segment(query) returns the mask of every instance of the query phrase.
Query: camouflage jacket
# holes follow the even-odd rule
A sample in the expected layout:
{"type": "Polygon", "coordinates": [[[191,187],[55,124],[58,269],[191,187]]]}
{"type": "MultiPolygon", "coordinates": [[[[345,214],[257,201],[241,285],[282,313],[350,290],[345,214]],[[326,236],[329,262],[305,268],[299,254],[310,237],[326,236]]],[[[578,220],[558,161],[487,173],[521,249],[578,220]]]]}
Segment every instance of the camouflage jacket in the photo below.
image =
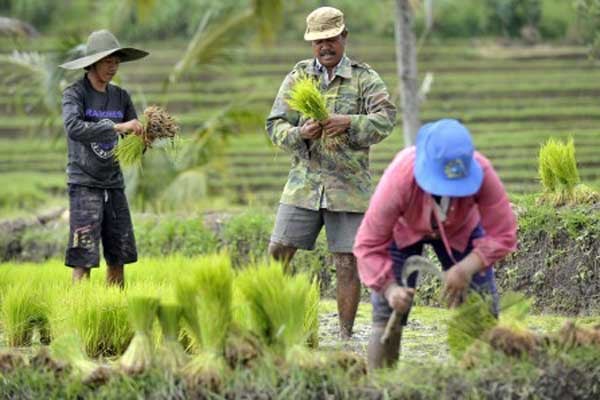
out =
{"type": "Polygon", "coordinates": [[[320,140],[310,141],[301,138],[299,130],[305,119],[287,105],[289,92],[295,81],[302,74],[307,74],[319,79],[320,74],[315,68],[314,59],[300,61],[286,77],[279,90],[266,124],[267,131],[273,143],[291,154],[292,158],[288,180],[281,197],[281,203],[318,211],[324,194],[328,209],[333,211],[364,212],[367,208],[372,189],[369,165],[369,154],[370,146],[379,142],[390,134],[395,122],[396,110],[390,98],[385,85],[377,73],[366,64],[355,62],[344,56],[336,70],[336,76],[326,89],[319,85],[326,96],[329,113],[351,115],[351,125],[348,131],[337,140],[334,148],[321,146],[320,140]]]}

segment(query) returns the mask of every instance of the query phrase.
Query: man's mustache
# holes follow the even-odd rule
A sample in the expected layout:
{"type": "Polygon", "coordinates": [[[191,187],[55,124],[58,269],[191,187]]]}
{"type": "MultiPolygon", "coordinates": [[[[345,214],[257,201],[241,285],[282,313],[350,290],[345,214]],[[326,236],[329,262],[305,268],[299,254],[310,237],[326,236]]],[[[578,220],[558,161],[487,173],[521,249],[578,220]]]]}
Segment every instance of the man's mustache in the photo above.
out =
{"type": "Polygon", "coordinates": [[[321,56],[325,56],[329,55],[333,56],[336,55],[336,52],[331,50],[323,50],[319,52],[320,57],[321,56]]]}

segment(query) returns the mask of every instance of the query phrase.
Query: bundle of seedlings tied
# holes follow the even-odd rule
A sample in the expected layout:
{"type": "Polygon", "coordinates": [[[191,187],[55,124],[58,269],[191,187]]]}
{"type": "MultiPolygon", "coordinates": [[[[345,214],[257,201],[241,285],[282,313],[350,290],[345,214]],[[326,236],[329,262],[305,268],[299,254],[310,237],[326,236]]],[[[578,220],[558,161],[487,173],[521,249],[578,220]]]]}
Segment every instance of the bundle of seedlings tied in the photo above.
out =
{"type": "Polygon", "coordinates": [[[162,341],[159,348],[157,358],[162,368],[172,373],[176,372],[187,363],[188,357],[178,339],[180,328],[180,321],[182,317],[183,311],[181,306],[177,304],[162,304],[158,307],[157,314],[158,319],[162,332],[162,341]]]}
{"type": "Polygon", "coordinates": [[[600,201],[600,194],[591,187],[581,183],[576,161],[575,152],[575,148],[573,138],[571,138],[565,143],[551,137],[540,149],[538,158],[539,166],[539,174],[544,191],[539,200],[543,203],[548,203],[554,206],[585,204],[591,204],[600,201]]]}
{"type": "Polygon", "coordinates": [[[258,335],[267,347],[275,362],[281,364],[286,362],[303,365],[314,365],[317,359],[321,360],[321,356],[310,352],[306,346],[307,338],[313,336],[317,325],[315,315],[318,305],[319,296],[314,294],[318,287],[315,282],[311,282],[307,274],[299,274],[292,276],[285,274],[281,265],[276,263],[244,269],[236,280],[236,286],[243,298],[249,317],[250,328],[258,335]]]}
{"type": "Polygon", "coordinates": [[[153,348],[151,338],[152,325],[159,305],[158,299],[150,297],[133,297],[129,300],[128,311],[131,325],[135,333],[133,338],[126,351],[121,358],[120,363],[121,368],[127,373],[132,375],[142,373],[151,366],[153,359],[153,348]]]}
{"type": "Polygon", "coordinates": [[[5,338],[7,339],[9,346],[15,347],[30,346],[32,343],[32,339],[36,330],[38,331],[41,344],[48,344],[50,341],[50,326],[49,321],[50,307],[48,303],[48,297],[44,295],[39,296],[42,289],[31,285],[27,283],[23,283],[9,288],[4,294],[2,304],[2,320],[5,338]]]}
{"type": "Polygon", "coordinates": [[[83,350],[82,344],[79,338],[75,335],[64,335],[53,341],[50,347],[50,356],[59,362],[69,365],[73,374],[80,379],[85,384],[93,386],[105,383],[110,379],[111,373],[111,369],[105,365],[99,365],[88,359],[83,350]]]}
{"type": "Polygon", "coordinates": [[[115,151],[115,158],[122,166],[140,166],[142,157],[146,150],[156,144],[165,140],[169,141],[173,143],[179,130],[179,128],[175,120],[167,111],[160,107],[156,106],[149,106],[144,111],[142,120],[143,124],[143,131],[141,135],[133,134],[127,135],[119,141],[115,151]]]}
{"type": "MultiPolygon", "coordinates": [[[[326,97],[320,91],[314,79],[309,76],[305,75],[298,78],[292,87],[289,95],[288,104],[292,109],[298,112],[305,118],[314,120],[321,123],[330,117],[327,108],[326,97]]],[[[342,136],[330,137],[322,135],[320,141],[324,151],[331,153],[342,144],[344,140],[342,136]]]]}
{"type": "Polygon", "coordinates": [[[491,300],[474,293],[470,294],[466,303],[456,310],[449,322],[448,337],[449,346],[453,355],[459,357],[464,368],[472,368],[479,365],[487,359],[492,359],[500,353],[513,358],[534,357],[540,355],[546,346],[548,339],[528,329],[525,323],[526,317],[528,316],[531,302],[521,294],[513,292],[508,292],[503,295],[499,305],[501,318],[499,320],[494,317],[491,311],[491,300]]]}
{"type": "MultiPolygon", "coordinates": [[[[194,329],[190,330],[197,352],[183,370],[188,385],[193,391],[206,389],[218,392],[222,386],[227,370],[227,365],[224,358],[224,349],[232,321],[232,296],[233,274],[229,258],[223,255],[216,255],[212,257],[207,257],[195,273],[192,279],[192,285],[195,289],[189,301],[196,306],[195,312],[199,330],[194,329]]],[[[184,296],[178,295],[180,300],[184,296]]]]}

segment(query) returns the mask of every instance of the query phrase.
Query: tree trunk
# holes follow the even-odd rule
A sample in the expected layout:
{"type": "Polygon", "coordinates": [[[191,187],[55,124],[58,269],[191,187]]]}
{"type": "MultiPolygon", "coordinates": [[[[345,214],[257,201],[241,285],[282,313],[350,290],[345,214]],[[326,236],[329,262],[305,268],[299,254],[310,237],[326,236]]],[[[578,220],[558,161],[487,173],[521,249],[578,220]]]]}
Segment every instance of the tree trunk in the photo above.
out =
{"type": "Polygon", "coordinates": [[[396,0],[395,38],[396,44],[396,53],[397,69],[399,81],[399,88],[401,96],[401,102],[403,126],[404,143],[406,147],[414,144],[417,132],[420,126],[419,105],[418,82],[416,51],[416,42],[415,35],[413,31],[413,12],[409,0],[396,0]]]}

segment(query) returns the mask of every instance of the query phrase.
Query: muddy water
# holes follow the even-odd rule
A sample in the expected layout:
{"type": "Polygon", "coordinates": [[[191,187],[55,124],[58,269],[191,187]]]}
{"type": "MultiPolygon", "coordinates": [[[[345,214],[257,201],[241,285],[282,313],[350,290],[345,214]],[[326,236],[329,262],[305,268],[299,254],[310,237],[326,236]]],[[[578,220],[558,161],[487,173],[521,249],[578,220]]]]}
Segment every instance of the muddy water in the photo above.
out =
{"type": "MultiPolygon", "coordinates": [[[[401,359],[405,361],[417,361],[433,357],[442,361],[448,357],[448,349],[446,343],[446,320],[449,314],[446,310],[424,307],[415,307],[412,312],[407,325],[404,330],[401,359]]],[[[371,330],[371,308],[369,303],[361,303],[357,316],[352,340],[341,341],[338,337],[338,316],[335,310],[335,302],[324,301],[320,317],[319,335],[320,339],[320,349],[340,349],[351,350],[366,357],[366,350],[371,330]]]]}

